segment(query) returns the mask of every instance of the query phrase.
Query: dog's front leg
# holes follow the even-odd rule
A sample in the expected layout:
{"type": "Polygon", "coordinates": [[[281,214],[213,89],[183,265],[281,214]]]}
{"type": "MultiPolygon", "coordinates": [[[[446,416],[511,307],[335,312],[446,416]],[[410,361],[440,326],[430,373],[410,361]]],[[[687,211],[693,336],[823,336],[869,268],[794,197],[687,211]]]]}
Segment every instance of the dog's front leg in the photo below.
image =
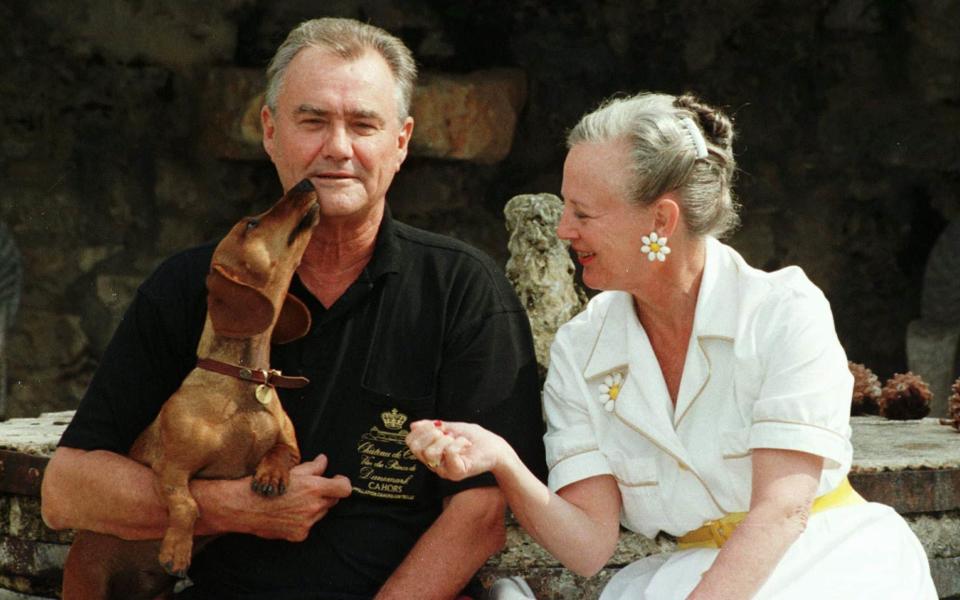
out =
{"type": "Polygon", "coordinates": [[[162,541],[159,557],[160,564],[169,574],[185,578],[191,559],[194,526],[199,513],[197,503],[190,494],[188,485],[191,471],[168,463],[161,463],[157,471],[157,491],[167,504],[169,519],[168,526],[162,541]]]}
{"type": "Polygon", "coordinates": [[[288,416],[280,407],[278,399],[274,399],[273,403],[269,408],[271,414],[278,422],[278,430],[276,444],[266,453],[257,466],[252,483],[252,489],[256,492],[266,496],[284,494],[289,484],[289,471],[300,462],[301,458],[293,426],[288,416]]]}

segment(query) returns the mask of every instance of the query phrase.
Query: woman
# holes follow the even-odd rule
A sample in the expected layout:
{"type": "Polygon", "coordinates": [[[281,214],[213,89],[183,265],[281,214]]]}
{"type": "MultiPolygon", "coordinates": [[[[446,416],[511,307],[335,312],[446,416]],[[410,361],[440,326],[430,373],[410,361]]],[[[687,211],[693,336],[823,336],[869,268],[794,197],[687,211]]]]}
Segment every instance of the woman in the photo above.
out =
{"type": "Polygon", "coordinates": [[[604,291],[557,333],[544,390],[549,489],[536,480],[502,439],[472,424],[416,422],[407,440],[411,450],[442,477],[456,479],[492,470],[517,519],[532,536],[569,568],[585,577],[597,573],[615,551],[620,524],[651,537],[661,530],[680,538],[677,552],[645,558],[621,570],[606,586],[601,600],[689,598],[886,598],[898,600],[936,598],[924,550],[902,519],[888,506],[865,502],[846,482],[851,456],[849,410],[852,380],[826,298],[796,266],[769,274],[752,268],[731,248],[716,241],[738,222],[730,187],[735,170],[730,119],[690,96],[643,94],[606,103],[582,119],[569,135],[562,190],[566,205],[558,229],[582,263],[584,284],[604,291]]]}

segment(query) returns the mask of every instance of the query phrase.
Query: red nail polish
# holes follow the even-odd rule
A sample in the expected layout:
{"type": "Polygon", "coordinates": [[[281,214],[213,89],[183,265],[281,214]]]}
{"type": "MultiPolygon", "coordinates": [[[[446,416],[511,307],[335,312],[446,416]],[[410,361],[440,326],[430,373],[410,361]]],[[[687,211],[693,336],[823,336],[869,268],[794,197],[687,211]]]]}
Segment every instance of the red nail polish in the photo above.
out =
{"type": "Polygon", "coordinates": [[[438,420],[436,420],[435,419],[434,424],[437,427],[441,427],[442,425],[442,421],[438,420]]]}

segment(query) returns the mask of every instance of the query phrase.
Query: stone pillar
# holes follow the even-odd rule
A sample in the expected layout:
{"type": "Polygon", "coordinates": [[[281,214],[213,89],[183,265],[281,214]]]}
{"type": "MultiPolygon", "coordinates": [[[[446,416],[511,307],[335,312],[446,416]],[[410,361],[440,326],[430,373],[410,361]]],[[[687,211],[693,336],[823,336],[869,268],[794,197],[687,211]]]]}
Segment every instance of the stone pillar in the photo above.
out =
{"type": "Polygon", "coordinates": [[[960,338],[960,219],[955,219],[943,232],[932,249],[926,265],[922,295],[921,318],[908,324],[906,348],[909,369],[927,381],[933,394],[931,405],[931,417],[946,417],[951,385],[958,375],[958,342],[960,338]]]}
{"type": "Polygon", "coordinates": [[[587,297],[574,281],[575,268],[568,252],[568,245],[556,237],[556,230],[563,208],[561,199],[551,194],[530,194],[516,196],[506,203],[504,210],[506,226],[511,235],[508,244],[510,256],[506,265],[506,273],[527,312],[533,334],[538,363],[543,377],[549,364],[549,351],[557,328],[584,309],[587,297]]]}

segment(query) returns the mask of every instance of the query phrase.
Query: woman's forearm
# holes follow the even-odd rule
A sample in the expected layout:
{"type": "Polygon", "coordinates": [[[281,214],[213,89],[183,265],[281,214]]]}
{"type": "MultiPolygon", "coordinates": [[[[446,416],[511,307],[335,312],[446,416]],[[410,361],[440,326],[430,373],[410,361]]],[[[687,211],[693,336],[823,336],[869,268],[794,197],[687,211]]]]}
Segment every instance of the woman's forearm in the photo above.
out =
{"type": "Polygon", "coordinates": [[[590,513],[567,499],[551,491],[529,471],[510,447],[493,471],[511,509],[522,527],[565,566],[580,575],[591,576],[600,570],[614,552],[619,534],[619,493],[614,482],[603,481],[611,478],[592,478],[573,484],[562,491],[565,495],[569,492],[574,498],[589,497],[590,513]],[[611,492],[617,498],[610,498],[611,492]]]}
{"type": "Polygon", "coordinates": [[[795,451],[760,448],[753,451],[751,504],[749,512],[722,548],[712,566],[704,574],[700,583],[691,595],[689,599],[729,599],[744,600],[751,599],[773,572],[788,549],[805,530],[820,479],[823,461],[822,457],[795,451]]]}
{"type": "Polygon", "coordinates": [[[574,572],[583,575],[594,575],[613,553],[619,534],[620,494],[615,480],[609,475],[590,477],[566,486],[557,494],[550,491],[524,464],[512,447],[501,437],[475,424],[434,421],[413,422],[406,443],[415,456],[441,477],[457,481],[489,471],[494,475],[507,502],[520,523],[536,541],[574,572]]]}
{"type": "Polygon", "coordinates": [[[754,507],[724,545],[713,564],[704,574],[700,583],[688,599],[715,599],[746,600],[753,597],[774,570],[783,556],[804,530],[809,510],[802,507],[786,507],[768,504],[754,507]]]}

